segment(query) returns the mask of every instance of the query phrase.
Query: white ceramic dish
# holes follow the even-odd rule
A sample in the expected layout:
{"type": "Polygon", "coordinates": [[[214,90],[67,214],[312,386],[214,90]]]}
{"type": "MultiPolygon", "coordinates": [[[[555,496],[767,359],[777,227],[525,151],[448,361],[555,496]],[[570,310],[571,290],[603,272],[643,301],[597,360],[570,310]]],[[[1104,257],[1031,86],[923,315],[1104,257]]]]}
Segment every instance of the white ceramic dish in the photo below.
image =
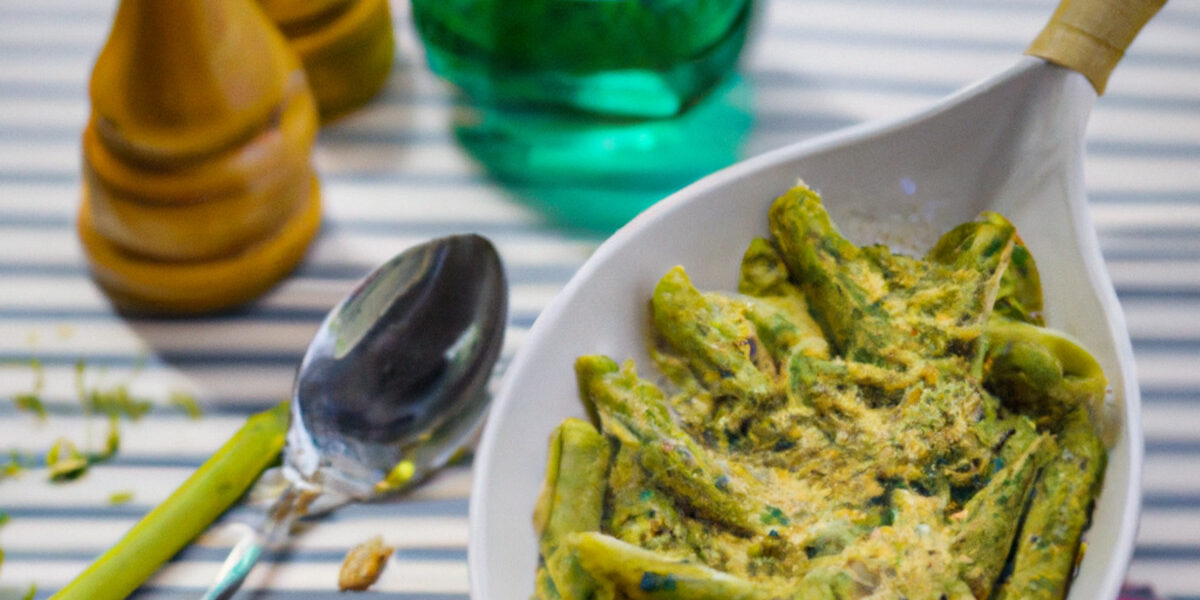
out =
{"type": "Polygon", "coordinates": [[[652,368],[643,346],[648,320],[648,300],[654,284],[672,265],[684,264],[699,289],[735,289],[740,256],[753,236],[766,234],[766,214],[769,203],[800,177],[822,193],[829,212],[845,233],[857,242],[880,241],[896,247],[923,250],[943,231],[988,209],[1010,217],[1040,264],[1049,324],[1077,336],[1096,356],[1108,374],[1112,392],[1110,418],[1117,428],[1103,488],[1088,535],[1089,547],[1069,596],[1072,600],[1109,600],[1116,598],[1132,552],[1139,510],[1142,443],[1139,404],[1131,347],[1117,299],[1102,262],[1084,194],[1082,159],[1084,127],[1097,94],[1082,75],[1033,58],[1023,58],[1011,69],[962,91],[921,113],[899,121],[854,128],[759,156],[707,177],[652,207],[604,243],[539,318],[510,369],[494,404],[476,458],[470,510],[469,564],[472,600],[526,600],[532,593],[537,552],[531,517],[544,470],[548,435],[565,416],[584,417],[574,381],[573,362],[577,355],[600,352],[619,360],[633,357],[643,371],[652,368]]]}

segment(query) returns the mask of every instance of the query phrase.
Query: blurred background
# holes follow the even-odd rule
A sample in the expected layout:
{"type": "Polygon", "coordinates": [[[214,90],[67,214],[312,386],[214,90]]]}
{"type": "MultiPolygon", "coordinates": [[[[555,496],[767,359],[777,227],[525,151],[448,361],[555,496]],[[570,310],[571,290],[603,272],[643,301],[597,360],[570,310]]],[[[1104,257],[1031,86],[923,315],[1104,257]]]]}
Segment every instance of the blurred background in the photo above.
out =
{"type": "MultiPolygon", "coordinates": [[[[1010,67],[1055,8],[1050,0],[767,0],[755,3],[739,63],[674,117],[571,116],[484,107],[432,72],[408,2],[390,2],[395,54],[381,92],[362,107],[322,125],[312,153],[320,183],[324,217],[312,247],[297,269],[255,302],[213,315],[185,318],[123,316],[91,279],[75,228],[81,197],[81,134],[89,116],[88,80],[117,8],[112,0],[3,0],[0,11],[0,464],[26,465],[0,477],[1,588],[18,598],[34,583],[41,599],[65,584],[174,488],[246,419],[289,395],[293,373],[322,316],[369,270],[415,242],[439,235],[476,231],[495,241],[509,272],[512,312],[500,372],[542,309],[605,237],[638,211],[698,177],[741,159],[859,122],[905,116],[976,80],[1010,67]],[[73,482],[49,483],[42,466],[47,449],[62,436],[93,447],[102,446],[106,424],[85,413],[77,398],[79,389],[120,390],[147,409],[122,412],[120,451],[73,482]],[[45,416],[19,401],[32,393],[40,399],[45,416]]],[[[1141,33],[1114,74],[1089,123],[1087,171],[1089,197],[1104,256],[1126,314],[1138,364],[1146,439],[1144,507],[1130,582],[1152,584],[1161,596],[1200,599],[1200,1],[1172,0],[1141,33]]],[[[348,548],[381,531],[398,549],[370,597],[461,599],[468,595],[466,549],[469,457],[401,502],[351,507],[304,527],[289,551],[269,554],[247,584],[255,599],[334,598],[337,569],[348,548]]],[[[237,507],[149,582],[137,598],[192,598],[208,584],[252,511],[237,507]]]]}

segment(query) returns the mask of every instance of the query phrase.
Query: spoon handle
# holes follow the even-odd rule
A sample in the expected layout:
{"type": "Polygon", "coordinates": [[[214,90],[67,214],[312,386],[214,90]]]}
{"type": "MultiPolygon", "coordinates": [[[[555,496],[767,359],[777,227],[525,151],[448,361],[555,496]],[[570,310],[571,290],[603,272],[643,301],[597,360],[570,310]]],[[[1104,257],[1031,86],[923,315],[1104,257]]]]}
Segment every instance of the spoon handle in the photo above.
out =
{"type": "Polygon", "coordinates": [[[258,528],[251,530],[233,547],[217,576],[215,582],[203,597],[203,600],[226,600],[237,592],[265,549],[276,546],[287,537],[296,518],[304,513],[307,507],[316,496],[315,492],[303,489],[292,483],[275,502],[268,511],[265,522],[258,528]]]}
{"type": "Polygon", "coordinates": [[[1049,22],[1025,52],[1030,55],[1042,58],[1052,63],[1072,69],[1086,76],[1099,94],[1103,94],[1109,76],[1138,32],[1164,4],[1167,0],[1062,0],[1049,22]]]}

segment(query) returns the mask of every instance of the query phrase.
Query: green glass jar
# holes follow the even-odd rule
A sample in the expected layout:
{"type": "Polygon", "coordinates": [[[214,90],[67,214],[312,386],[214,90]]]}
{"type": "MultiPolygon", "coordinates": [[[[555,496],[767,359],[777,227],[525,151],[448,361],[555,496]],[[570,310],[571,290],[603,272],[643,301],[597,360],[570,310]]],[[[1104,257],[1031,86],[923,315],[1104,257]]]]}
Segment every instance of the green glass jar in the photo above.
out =
{"type": "Polygon", "coordinates": [[[495,106],[542,106],[620,118],[662,118],[680,114],[732,70],[744,45],[753,0],[412,0],[413,20],[425,44],[427,60],[434,71],[460,87],[473,102],[495,106]]]}
{"type": "Polygon", "coordinates": [[[459,143],[514,195],[560,225],[609,233],[655,202],[702,176],[736,161],[752,122],[750,87],[734,72],[753,16],[753,0],[412,0],[413,18],[432,70],[459,87],[464,101],[456,112],[455,133],[459,143]]]}

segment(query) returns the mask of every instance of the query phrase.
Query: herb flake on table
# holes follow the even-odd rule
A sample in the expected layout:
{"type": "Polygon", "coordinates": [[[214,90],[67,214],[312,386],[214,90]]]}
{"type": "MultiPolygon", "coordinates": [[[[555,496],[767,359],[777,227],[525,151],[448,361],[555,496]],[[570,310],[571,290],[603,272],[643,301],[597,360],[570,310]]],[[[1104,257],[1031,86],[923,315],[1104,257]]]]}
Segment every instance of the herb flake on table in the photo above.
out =
{"type": "Polygon", "coordinates": [[[19,453],[15,450],[10,450],[7,461],[0,465],[0,481],[19,476],[24,469],[19,453]]]}
{"type": "Polygon", "coordinates": [[[121,384],[106,390],[94,388],[86,392],[85,397],[86,409],[94,413],[100,413],[112,416],[125,416],[136,421],[153,409],[153,403],[146,399],[134,397],[130,392],[127,385],[121,384]]]}
{"type": "Polygon", "coordinates": [[[46,410],[41,398],[37,394],[31,393],[17,394],[13,399],[16,407],[20,410],[33,413],[40,420],[45,420],[47,416],[46,410]]]}
{"type": "Polygon", "coordinates": [[[203,412],[194,395],[190,393],[182,391],[173,391],[170,396],[168,401],[170,405],[177,407],[184,411],[188,417],[194,420],[201,418],[203,416],[203,412]]]}
{"type": "Polygon", "coordinates": [[[76,447],[73,442],[65,438],[59,438],[52,446],[46,455],[45,460],[50,480],[57,482],[73,480],[85,473],[89,465],[89,461],[76,447]]]}
{"type": "Polygon", "coordinates": [[[31,391],[15,395],[13,399],[16,408],[23,411],[33,413],[40,420],[46,420],[47,414],[41,395],[44,388],[44,370],[39,359],[33,358],[29,362],[34,378],[33,386],[31,391]]]}
{"type": "Polygon", "coordinates": [[[114,506],[126,504],[132,501],[134,497],[134,492],[130,490],[123,490],[114,492],[109,495],[108,502],[109,504],[114,506]]]}

